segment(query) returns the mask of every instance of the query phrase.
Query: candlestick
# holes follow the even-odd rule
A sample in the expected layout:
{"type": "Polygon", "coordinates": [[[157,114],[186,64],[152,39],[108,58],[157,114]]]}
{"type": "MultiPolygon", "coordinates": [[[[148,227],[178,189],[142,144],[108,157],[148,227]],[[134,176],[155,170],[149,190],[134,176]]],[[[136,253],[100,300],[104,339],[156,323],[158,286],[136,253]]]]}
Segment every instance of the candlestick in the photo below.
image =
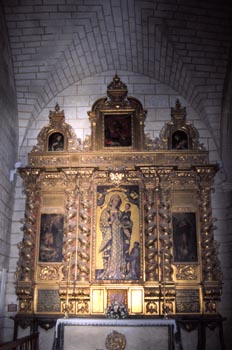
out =
{"type": "Polygon", "coordinates": [[[169,317],[168,316],[166,304],[166,293],[165,276],[165,261],[164,248],[162,251],[162,263],[163,261],[162,268],[162,278],[163,300],[163,309],[164,317],[165,319],[169,317]]]}
{"type": "Polygon", "coordinates": [[[71,264],[71,255],[70,253],[70,258],[68,268],[67,282],[66,295],[66,300],[64,314],[66,315],[63,317],[68,318],[69,306],[69,282],[70,278],[71,264]]]}
{"type": "Polygon", "coordinates": [[[164,253],[164,249],[162,252],[162,257],[163,263],[162,267],[163,265],[163,287],[164,301],[164,305],[166,302],[165,287],[165,262],[164,253]]]}
{"type": "Polygon", "coordinates": [[[164,250],[162,250],[162,280],[164,285],[165,277],[165,273],[164,258],[164,250]]]}
{"type": "Polygon", "coordinates": [[[66,304],[68,304],[68,293],[69,281],[70,277],[71,263],[71,254],[70,257],[68,269],[67,284],[66,299],[66,304]]]}
{"type": "Polygon", "coordinates": [[[76,282],[76,280],[74,280],[73,287],[73,296],[75,296],[76,282]]]}
{"type": "Polygon", "coordinates": [[[78,240],[76,236],[75,249],[75,258],[74,273],[74,281],[78,280],[77,279],[77,265],[78,253],[77,255],[78,247],[78,240]]]}

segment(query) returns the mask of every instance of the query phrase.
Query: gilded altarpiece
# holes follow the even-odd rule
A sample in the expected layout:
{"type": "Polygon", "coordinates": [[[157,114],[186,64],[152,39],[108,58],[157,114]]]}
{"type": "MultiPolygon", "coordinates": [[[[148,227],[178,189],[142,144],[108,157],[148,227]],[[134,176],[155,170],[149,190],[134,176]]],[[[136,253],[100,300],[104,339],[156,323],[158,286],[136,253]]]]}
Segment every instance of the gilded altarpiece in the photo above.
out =
{"type": "Polygon", "coordinates": [[[171,120],[161,129],[159,139],[153,140],[144,133],[146,111],[137,99],[127,96],[127,87],[116,74],[107,89],[107,97],[97,100],[89,113],[92,134],[83,141],[77,139],[74,130],[65,120],[64,112],[57,106],[49,115],[49,122],[38,135],[38,142],[29,155],[29,165],[18,170],[24,182],[26,204],[23,231],[23,240],[19,244],[19,257],[16,275],[16,290],[19,300],[19,315],[55,316],[104,316],[108,305],[117,303],[126,306],[130,317],[147,317],[185,315],[217,314],[222,282],[217,244],[214,239],[214,220],[211,207],[211,193],[217,166],[209,163],[208,153],[199,142],[199,135],[194,125],[186,120],[186,111],[178,101],[171,111],[171,120]]]}

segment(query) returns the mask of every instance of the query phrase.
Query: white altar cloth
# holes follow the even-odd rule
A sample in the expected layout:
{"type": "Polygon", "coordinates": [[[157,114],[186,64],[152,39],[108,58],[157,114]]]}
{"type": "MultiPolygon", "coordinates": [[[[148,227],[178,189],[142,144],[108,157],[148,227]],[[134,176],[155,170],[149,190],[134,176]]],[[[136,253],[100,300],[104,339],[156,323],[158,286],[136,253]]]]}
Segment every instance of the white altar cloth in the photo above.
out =
{"type": "Polygon", "coordinates": [[[113,331],[116,331],[126,337],[127,347],[126,345],[126,350],[139,350],[143,349],[150,350],[158,349],[165,350],[176,350],[175,335],[178,331],[176,321],[172,319],[111,319],[103,318],[99,319],[75,318],[62,319],[57,319],[55,333],[54,350],[104,350],[106,337],[113,331]]]}
{"type": "Polygon", "coordinates": [[[59,318],[61,319],[57,319],[56,325],[56,329],[55,333],[57,338],[58,332],[58,328],[61,324],[65,326],[65,325],[74,326],[76,325],[81,326],[124,326],[122,327],[129,326],[139,327],[154,326],[173,326],[175,334],[177,331],[176,321],[172,319],[106,319],[95,319],[73,318],[59,318]]]}

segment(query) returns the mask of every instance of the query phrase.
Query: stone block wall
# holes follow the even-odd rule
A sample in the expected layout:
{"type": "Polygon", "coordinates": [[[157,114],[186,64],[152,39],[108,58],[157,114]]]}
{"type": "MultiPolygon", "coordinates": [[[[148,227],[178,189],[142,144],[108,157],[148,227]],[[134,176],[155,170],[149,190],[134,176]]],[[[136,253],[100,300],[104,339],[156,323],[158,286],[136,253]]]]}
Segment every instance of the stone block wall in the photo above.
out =
{"type": "MultiPolygon", "coordinates": [[[[12,170],[14,170],[17,159],[18,143],[18,125],[16,99],[13,71],[11,59],[11,54],[4,16],[0,6],[0,80],[1,80],[0,87],[0,287],[1,287],[1,283],[6,277],[6,291],[8,291],[9,283],[8,285],[9,269],[11,234],[11,223],[13,210],[15,181],[12,170]]],[[[2,329],[5,324],[6,319],[2,316],[5,310],[5,295],[1,295],[1,288],[0,289],[0,329],[2,329]]],[[[0,343],[3,341],[2,332],[0,332],[0,343]]]]}

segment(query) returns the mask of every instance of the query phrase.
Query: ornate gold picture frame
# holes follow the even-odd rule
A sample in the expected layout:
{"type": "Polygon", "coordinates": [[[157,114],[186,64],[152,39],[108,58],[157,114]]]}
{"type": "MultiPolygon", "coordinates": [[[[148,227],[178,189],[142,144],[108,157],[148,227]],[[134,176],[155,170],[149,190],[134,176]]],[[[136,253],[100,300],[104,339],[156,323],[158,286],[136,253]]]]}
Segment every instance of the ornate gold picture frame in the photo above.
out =
{"type": "Polygon", "coordinates": [[[133,115],[129,113],[127,114],[116,114],[110,113],[103,115],[103,129],[104,127],[103,138],[104,138],[103,143],[104,148],[106,148],[133,147],[134,136],[133,133],[133,115]]]}
{"type": "Polygon", "coordinates": [[[95,241],[93,245],[95,248],[93,253],[94,269],[95,272],[93,278],[99,281],[126,281],[130,280],[137,281],[141,279],[142,247],[142,238],[140,234],[140,226],[139,222],[140,215],[139,200],[140,194],[138,185],[126,185],[118,187],[100,185],[97,186],[96,215],[96,232],[95,241]]]}
{"type": "Polygon", "coordinates": [[[173,212],[172,215],[173,234],[174,256],[174,262],[194,263],[198,262],[197,236],[196,213],[194,212],[173,212]]]}
{"type": "Polygon", "coordinates": [[[62,262],[63,254],[62,256],[63,238],[64,218],[64,214],[48,214],[42,213],[40,220],[40,229],[39,252],[39,257],[38,255],[39,262],[62,262]]]}

